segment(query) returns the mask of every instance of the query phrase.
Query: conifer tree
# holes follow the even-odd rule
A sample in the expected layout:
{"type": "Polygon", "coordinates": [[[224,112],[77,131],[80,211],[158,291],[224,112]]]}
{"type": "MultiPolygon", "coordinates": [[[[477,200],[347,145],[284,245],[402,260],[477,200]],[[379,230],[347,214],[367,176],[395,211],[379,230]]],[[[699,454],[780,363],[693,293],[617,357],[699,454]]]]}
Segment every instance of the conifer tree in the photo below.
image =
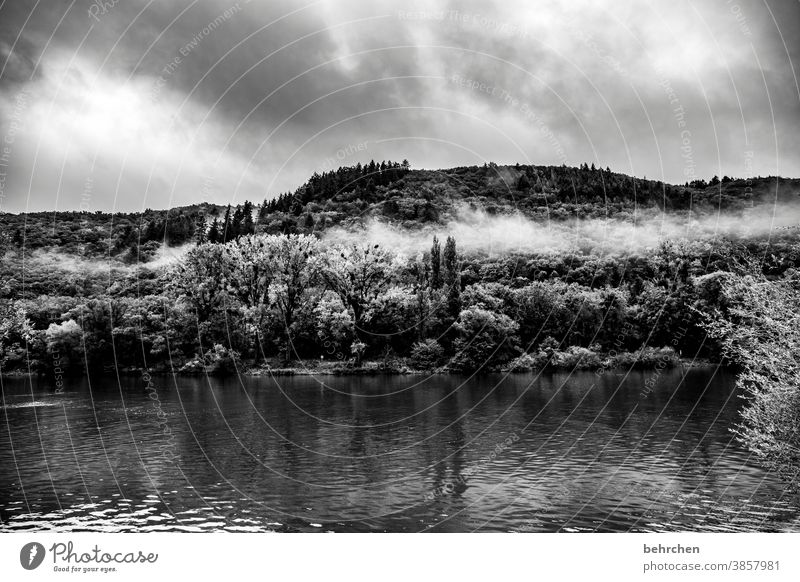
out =
{"type": "Polygon", "coordinates": [[[200,245],[206,242],[206,219],[204,213],[200,213],[196,222],[195,227],[195,231],[194,236],[196,244],[200,245]]]}
{"type": "Polygon", "coordinates": [[[231,209],[230,204],[227,207],[224,217],[222,228],[221,238],[221,242],[226,243],[233,238],[231,234],[231,209]]]}
{"type": "Polygon", "coordinates": [[[430,277],[431,284],[431,288],[436,289],[440,288],[442,285],[441,270],[441,246],[438,239],[434,234],[430,257],[431,279],[430,277]]]}
{"type": "Polygon", "coordinates": [[[207,241],[210,243],[217,243],[221,241],[221,236],[219,222],[217,218],[215,217],[210,226],[207,236],[207,241]]]}

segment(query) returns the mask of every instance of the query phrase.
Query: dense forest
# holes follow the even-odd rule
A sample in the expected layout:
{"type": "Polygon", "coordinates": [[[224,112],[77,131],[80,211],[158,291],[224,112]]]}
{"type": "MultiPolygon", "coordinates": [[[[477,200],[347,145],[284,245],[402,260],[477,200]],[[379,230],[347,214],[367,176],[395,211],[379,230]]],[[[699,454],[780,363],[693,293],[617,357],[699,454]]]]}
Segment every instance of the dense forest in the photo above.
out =
{"type": "Polygon", "coordinates": [[[675,186],[594,168],[487,165],[438,171],[409,169],[407,162],[373,162],[315,175],[293,193],[283,194],[257,205],[247,201],[235,207],[205,204],[169,210],[111,214],[73,212],[0,214],[0,309],[0,370],[67,374],[148,368],[162,371],[224,373],[247,369],[404,370],[530,370],[549,366],[605,370],[611,367],[673,365],[681,358],[721,359],[725,338],[708,334],[708,315],[733,313],[738,306],[726,291],[743,276],[758,275],[769,281],[797,281],[798,238],[792,229],[745,237],[663,241],[656,247],[622,255],[579,245],[569,252],[493,253],[461,249],[455,237],[431,238],[424,253],[365,242],[333,242],[325,237],[329,227],[357,228],[371,218],[413,231],[427,224],[447,225],[464,205],[495,215],[517,213],[535,219],[568,220],[613,216],[622,222],[637,212],[662,212],[687,217],[797,200],[797,182],[766,178],[739,180],[728,178],[675,186]]]}
{"type": "Polygon", "coordinates": [[[113,258],[129,264],[151,261],[161,246],[176,247],[191,242],[225,242],[247,234],[318,234],[333,226],[353,227],[373,218],[412,230],[426,224],[445,224],[464,206],[482,209],[490,215],[520,213],[535,220],[560,220],[610,217],[631,221],[637,214],[658,211],[689,219],[694,216],[740,211],[758,205],[800,201],[800,180],[770,177],[745,179],[718,178],[677,186],[586,166],[498,166],[494,164],[439,170],[411,170],[406,161],[360,164],[314,175],[294,192],[280,194],[258,204],[248,201],[232,207],[206,203],[167,210],[147,210],[138,213],[70,212],[59,211],[18,214],[0,213],[0,230],[4,237],[3,249],[31,252],[41,249],[56,249],[61,253],[88,258],[113,258]]]}

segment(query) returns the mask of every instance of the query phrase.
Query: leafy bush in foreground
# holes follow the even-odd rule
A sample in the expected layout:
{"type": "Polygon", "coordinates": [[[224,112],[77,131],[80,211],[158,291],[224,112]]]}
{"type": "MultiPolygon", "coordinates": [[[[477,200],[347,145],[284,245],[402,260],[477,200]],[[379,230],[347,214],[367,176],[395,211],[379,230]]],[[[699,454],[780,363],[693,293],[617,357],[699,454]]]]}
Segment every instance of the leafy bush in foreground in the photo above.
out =
{"type": "Polygon", "coordinates": [[[441,364],[445,354],[444,349],[436,339],[429,339],[414,343],[411,351],[410,362],[415,368],[423,370],[430,370],[436,368],[441,364]]]}
{"type": "Polygon", "coordinates": [[[724,354],[742,367],[737,382],[746,395],[747,403],[742,413],[742,421],[735,431],[739,439],[768,467],[784,477],[796,489],[800,470],[800,342],[800,281],[791,274],[781,280],[769,281],[751,265],[750,273],[730,274],[722,287],[728,309],[707,313],[706,326],[710,334],[721,341],[724,354]]]}

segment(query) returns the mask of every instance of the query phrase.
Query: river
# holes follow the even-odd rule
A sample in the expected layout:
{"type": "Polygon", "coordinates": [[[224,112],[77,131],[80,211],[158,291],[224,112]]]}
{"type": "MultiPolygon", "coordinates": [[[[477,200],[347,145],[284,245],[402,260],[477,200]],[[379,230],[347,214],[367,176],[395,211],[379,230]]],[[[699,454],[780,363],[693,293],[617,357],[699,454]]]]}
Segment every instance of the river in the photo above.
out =
{"type": "Polygon", "coordinates": [[[48,378],[3,378],[0,417],[0,530],[97,531],[296,531],[379,532],[734,531],[800,531],[800,503],[735,441],[731,432],[741,405],[731,373],[710,367],[657,372],[557,373],[476,376],[260,377],[217,379],[162,376],[83,379],[73,381],[58,395],[48,378]]]}

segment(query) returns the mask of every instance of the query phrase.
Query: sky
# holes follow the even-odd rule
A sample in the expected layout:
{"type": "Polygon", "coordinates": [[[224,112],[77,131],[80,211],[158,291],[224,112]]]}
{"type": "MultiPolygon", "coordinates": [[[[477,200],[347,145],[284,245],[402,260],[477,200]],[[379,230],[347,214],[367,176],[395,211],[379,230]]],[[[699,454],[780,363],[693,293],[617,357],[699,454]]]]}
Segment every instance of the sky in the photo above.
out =
{"type": "Polygon", "coordinates": [[[677,183],[719,175],[800,177],[800,2],[773,0],[675,0],[447,1],[412,2],[347,0],[297,1],[0,0],[0,212],[72,210],[137,211],[206,202],[225,204],[268,199],[299,187],[311,174],[371,160],[408,160],[413,168],[444,168],[488,163],[592,164],[633,175],[677,183]]]}

